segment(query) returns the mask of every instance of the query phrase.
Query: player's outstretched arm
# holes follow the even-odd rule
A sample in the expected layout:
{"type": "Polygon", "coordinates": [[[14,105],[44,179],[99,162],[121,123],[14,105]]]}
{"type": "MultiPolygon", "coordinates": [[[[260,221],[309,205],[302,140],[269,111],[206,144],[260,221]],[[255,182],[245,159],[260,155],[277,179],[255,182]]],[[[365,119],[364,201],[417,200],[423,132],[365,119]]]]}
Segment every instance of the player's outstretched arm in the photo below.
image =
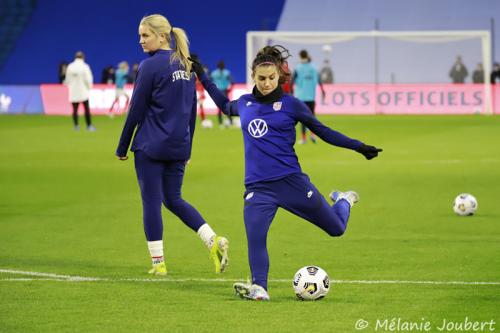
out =
{"type": "Polygon", "coordinates": [[[367,159],[369,160],[377,157],[379,152],[383,150],[370,145],[365,144],[360,141],[351,138],[322,124],[308,109],[305,104],[297,100],[294,106],[296,116],[298,121],[302,122],[307,127],[315,134],[324,141],[332,145],[353,150],[363,155],[367,159]]]}
{"type": "Polygon", "coordinates": [[[192,68],[195,73],[202,84],[204,88],[208,93],[217,106],[224,114],[234,116],[238,116],[237,105],[235,101],[231,102],[217,87],[211,80],[203,69],[203,65],[197,59],[189,58],[192,63],[192,68]]]}

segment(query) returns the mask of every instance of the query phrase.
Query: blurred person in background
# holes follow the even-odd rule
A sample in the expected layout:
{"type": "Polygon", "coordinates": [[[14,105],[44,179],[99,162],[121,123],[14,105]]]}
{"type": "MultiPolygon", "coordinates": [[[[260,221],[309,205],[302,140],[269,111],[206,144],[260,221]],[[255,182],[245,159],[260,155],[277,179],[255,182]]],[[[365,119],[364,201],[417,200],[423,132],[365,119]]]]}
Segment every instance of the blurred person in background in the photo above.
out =
{"type": "MultiPolygon", "coordinates": [[[[319,86],[322,92],[322,102],[325,97],[325,92],[320,80],[318,71],[316,67],[312,62],[307,50],[302,50],[299,52],[300,62],[294,70],[292,80],[292,84],[294,96],[305,103],[314,117],[315,113],[315,103],[317,86],[319,86]]],[[[305,144],[307,141],[306,137],[307,129],[305,125],[301,123],[301,137],[300,144],[305,144]]],[[[313,143],[316,143],[316,139],[314,134],[311,131],[310,138],[313,143]]]]}
{"type": "MultiPolygon", "coordinates": [[[[211,120],[206,118],[204,107],[204,102],[206,98],[205,93],[205,91],[201,83],[197,77],[196,82],[197,100],[198,110],[199,116],[200,114],[202,128],[212,128],[213,124],[211,120]]],[[[195,54],[191,54],[191,59],[194,59],[195,61],[199,61],[199,57],[195,54]]],[[[208,76],[209,70],[206,66],[205,66],[203,66],[203,69],[208,76]]]]}
{"type": "MultiPolygon", "coordinates": [[[[214,71],[212,71],[210,76],[213,81],[219,90],[227,97],[231,89],[233,82],[230,71],[225,68],[225,64],[222,60],[218,62],[217,67],[214,71]]],[[[232,116],[228,115],[228,121],[223,122],[222,117],[222,111],[218,108],[218,119],[219,127],[225,126],[226,127],[232,125],[232,116]]]]}
{"type": "Polygon", "coordinates": [[[492,71],[490,76],[491,84],[493,84],[500,83],[500,63],[494,63],[492,71]]]}
{"type": "Polygon", "coordinates": [[[68,65],[64,83],[67,85],[69,94],[69,100],[72,104],[74,129],[78,132],[79,128],[78,115],[78,108],[80,103],[84,105],[85,118],[88,131],[94,131],[97,129],[92,125],[89,104],[89,93],[93,84],[93,78],[91,70],[89,66],[85,61],[85,57],[83,52],[79,51],[75,55],[75,60],[68,65]]]}
{"type": "Polygon", "coordinates": [[[482,63],[478,63],[473,73],[472,78],[473,83],[478,84],[484,83],[484,77],[485,79],[484,73],[485,75],[482,63]]]}
{"type": "Polygon", "coordinates": [[[102,71],[101,76],[101,83],[104,84],[112,84],[114,83],[115,75],[115,71],[113,67],[114,66],[108,65],[110,66],[106,66],[102,71]]]}
{"type": "Polygon", "coordinates": [[[333,71],[331,67],[328,59],[325,59],[323,63],[323,66],[320,71],[320,82],[326,84],[330,84],[334,83],[334,76],[333,71]]]}
{"type": "Polygon", "coordinates": [[[66,75],[66,72],[68,64],[66,61],[63,61],[59,64],[58,69],[58,77],[59,83],[64,83],[66,75]]]}
{"type": "MultiPolygon", "coordinates": [[[[283,65],[281,70],[283,71],[285,79],[281,86],[283,93],[290,94],[292,93],[291,78],[291,72],[287,61],[283,65]]],[[[274,46],[279,48],[281,46],[274,46]]],[[[283,50],[285,50],[284,47],[283,50]]]]}
{"type": "Polygon", "coordinates": [[[464,83],[466,78],[468,75],[468,71],[465,65],[463,64],[462,59],[460,55],[459,54],[456,58],[455,62],[451,68],[449,72],[449,76],[452,80],[452,83],[464,83]]]}
{"type": "Polygon", "coordinates": [[[128,83],[135,83],[136,77],[137,77],[137,73],[139,68],[139,64],[138,63],[134,63],[132,67],[132,71],[130,73],[128,77],[128,83]]]}
{"type": "Polygon", "coordinates": [[[120,99],[123,95],[126,99],[124,110],[126,111],[129,101],[129,97],[125,90],[125,84],[127,83],[127,79],[129,74],[129,64],[125,61],[119,62],[118,68],[115,72],[115,98],[109,110],[110,117],[113,117],[113,110],[116,103],[119,106],[120,99]]]}
{"type": "Polygon", "coordinates": [[[142,199],[144,229],[152,264],[149,274],[164,276],[168,273],[164,257],[163,236],[162,203],[187,226],[197,233],[209,250],[211,259],[215,266],[215,273],[222,273],[228,264],[228,239],[216,235],[197,210],[182,198],[181,191],[186,165],[190,158],[196,121],[196,101],[195,78],[191,71],[191,64],[188,60],[189,55],[188,40],[185,32],[181,28],[173,27],[163,15],[151,15],[143,18],[139,25],[140,46],[150,57],[141,62],[136,79],[128,113],[116,152],[118,159],[124,161],[128,159],[127,152],[133,137],[131,149],[134,153],[135,168],[142,199]]]}
{"type": "Polygon", "coordinates": [[[382,149],[367,145],[331,129],[318,121],[303,102],[292,96],[283,93],[281,86],[290,74],[283,70],[289,52],[281,46],[267,46],[259,51],[252,64],[252,77],[255,83],[251,94],[245,94],[236,100],[230,101],[205,74],[201,64],[193,62],[193,69],[207,91],[218,107],[226,114],[241,117],[245,157],[245,167],[244,220],[248,245],[248,255],[252,277],[252,283],[235,283],[234,287],[237,294],[246,299],[266,301],[270,299],[267,289],[268,284],[269,258],[267,247],[267,235],[278,208],[282,208],[310,222],[332,236],[341,236],[346,230],[351,208],[360,199],[355,191],[342,192],[334,191],[329,195],[334,205],[330,205],[302,171],[294,147],[296,136],[295,125],[299,122],[306,124],[312,131],[329,144],[353,150],[361,154],[367,159],[375,158],[382,149]]]}

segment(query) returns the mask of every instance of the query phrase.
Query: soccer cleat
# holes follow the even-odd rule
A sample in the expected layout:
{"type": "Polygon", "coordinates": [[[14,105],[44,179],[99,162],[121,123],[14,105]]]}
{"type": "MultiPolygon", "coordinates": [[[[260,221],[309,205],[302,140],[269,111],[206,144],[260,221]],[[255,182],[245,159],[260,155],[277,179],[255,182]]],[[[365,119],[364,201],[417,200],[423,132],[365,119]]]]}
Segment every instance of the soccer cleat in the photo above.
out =
{"type": "Polygon", "coordinates": [[[216,235],[214,243],[210,251],[210,257],[213,262],[215,266],[215,273],[223,273],[228,265],[228,253],[229,241],[225,237],[217,236],[216,235]]]}
{"type": "Polygon", "coordinates": [[[79,125],[75,125],[74,128],[75,131],[79,131],[80,129],[79,125]]]}
{"type": "Polygon", "coordinates": [[[310,138],[311,142],[313,143],[317,143],[316,137],[311,135],[310,138]]]}
{"type": "Polygon", "coordinates": [[[264,288],[260,286],[255,284],[245,283],[235,283],[233,286],[237,295],[244,299],[259,301],[269,301],[270,298],[267,292],[264,288]]]}
{"type": "Polygon", "coordinates": [[[91,132],[95,132],[96,130],[96,129],[93,125],[89,125],[88,127],[87,125],[87,131],[91,132]]]}
{"type": "Polygon", "coordinates": [[[305,144],[308,142],[304,139],[301,139],[299,142],[299,144],[303,145],[301,144],[305,144]]]}
{"type": "Polygon", "coordinates": [[[152,268],[147,272],[150,274],[160,276],[166,276],[167,274],[167,270],[165,262],[160,262],[162,263],[154,264],[153,264],[152,268]]]}
{"type": "Polygon", "coordinates": [[[343,199],[347,201],[350,205],[351,207],[356,203],[359,201],[359,195],[354,191],[348,191],[344,192],[338,191],[332,191],[329,196],[331,200],[335,203],[340,200],[343,199]]]}

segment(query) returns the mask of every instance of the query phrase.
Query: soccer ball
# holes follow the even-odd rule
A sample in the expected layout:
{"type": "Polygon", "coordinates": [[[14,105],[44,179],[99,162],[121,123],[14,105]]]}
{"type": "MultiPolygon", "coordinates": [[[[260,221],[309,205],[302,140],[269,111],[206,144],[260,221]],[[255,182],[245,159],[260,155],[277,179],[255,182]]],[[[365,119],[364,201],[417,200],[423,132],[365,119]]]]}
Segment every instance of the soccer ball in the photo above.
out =
{"type": "Polygon", "coordinates": [[[232,121],[233,125],[233,127],[237,128],[241,128],[241,124],[240,119],[239,117],[233,117],[232,121]]]}
{"type": "Polygon", "coordinates": [[[459,215],[464,216],[473,215],[476,211],[478,207],[478,203],[475,197],[470,194],[466,193],[462,193],[455,198],[453,208],[454,212],[459,215]]]}
{"type": "Polygon", "coordinates": [[[202,128],[211,128],[213,127],[213,123],[212,120],[208,119],[204,119],[206,120],[203,120],[201,124],[202,128]]]}
{"type": "Polygon", "coordinates": [[[322,298],[326,296],[329,291],[330,286],[330,282],[329,278],[327,274],[324,270],[317,266],[305,266],[298,270],[294,277],[293,282],[293,288],[296,295],[300,300],[317,300],[322,298]]]}

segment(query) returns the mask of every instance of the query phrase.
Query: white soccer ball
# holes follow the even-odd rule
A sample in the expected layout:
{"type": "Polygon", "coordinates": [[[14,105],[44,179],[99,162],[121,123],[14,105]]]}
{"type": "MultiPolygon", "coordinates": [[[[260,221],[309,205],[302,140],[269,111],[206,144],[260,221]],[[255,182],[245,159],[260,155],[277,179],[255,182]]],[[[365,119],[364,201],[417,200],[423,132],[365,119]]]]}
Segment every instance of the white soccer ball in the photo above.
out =
{"type": "Polygon", "coordinates": [[[293,288],[296,295],[300,300],[317,300],[322,298],[326,296],[329,291],[330,286],[330,282],[329,278],[327,274],[324,270],[317,266],[305,266],[298,270],[294,277],[293,284],[293,288]]]}
{"type": "Polygon", "coordinates": [[[206,120],[203,120],[201,124],[202,128],[213,128],[213,124],[212,120],[208,119],[204,119],[206,120]]]}
{"type": "Polygon", "coordinates": [[[233,127],[237,128],[241,128],[241,122],[239,117],[233,117],[232,119],[233,127]]]}
{"type": "Polygon", "coordinates": [[[456,214],[463,216],[473,215],[477,210],[478,206],[478,203],[476,199],[473,195],[466,193],[462,193],[457,196],[454,201],[453,209],[456,214]]]}

